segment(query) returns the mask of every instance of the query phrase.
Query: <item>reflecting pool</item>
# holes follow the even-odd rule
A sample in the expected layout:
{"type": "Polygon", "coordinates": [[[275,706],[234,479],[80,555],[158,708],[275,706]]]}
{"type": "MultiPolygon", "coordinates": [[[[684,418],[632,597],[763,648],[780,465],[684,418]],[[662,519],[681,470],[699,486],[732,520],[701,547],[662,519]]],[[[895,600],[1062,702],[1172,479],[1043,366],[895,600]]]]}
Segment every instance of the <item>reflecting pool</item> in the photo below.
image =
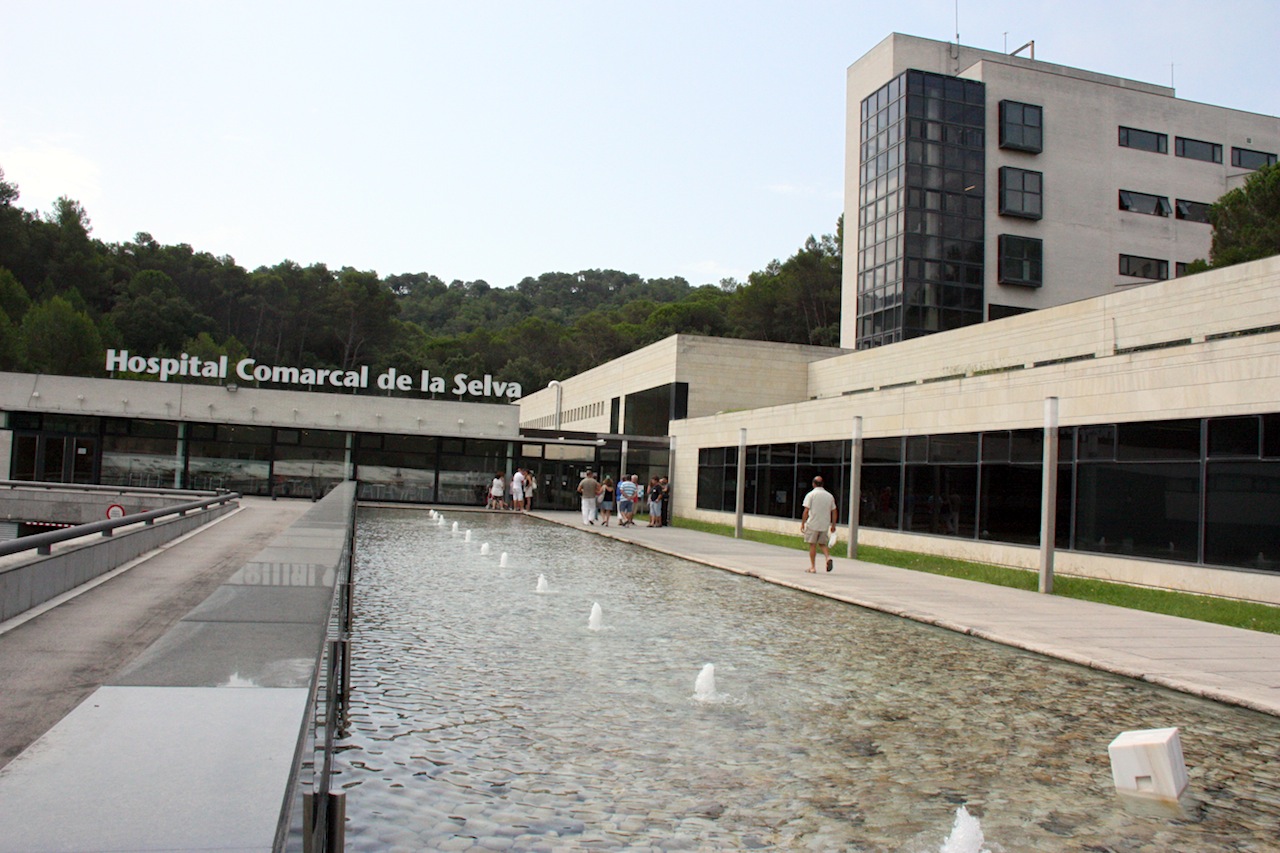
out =
{"type": "Polygon", "coordinates": [[[1280,750],[1277,720],[690,563],[520,516],[453,512],[439,525],[422,510],[378,509],[359,513],[351,732],[340,747],[338,784],[346,788],[349,850],[799,850],[939,851],[961,806],[979,820],[987,851],[1197,851],[1276,850],[1280,835],[1280,750]],[[1191,783],[1180,809],[1162,810],[1126,802],[1113,791],[1106,745],[1124,730],[1179,726],[1191,783]],[[703,679],[707,663],[714,668],[713,696],[703,679]]]}

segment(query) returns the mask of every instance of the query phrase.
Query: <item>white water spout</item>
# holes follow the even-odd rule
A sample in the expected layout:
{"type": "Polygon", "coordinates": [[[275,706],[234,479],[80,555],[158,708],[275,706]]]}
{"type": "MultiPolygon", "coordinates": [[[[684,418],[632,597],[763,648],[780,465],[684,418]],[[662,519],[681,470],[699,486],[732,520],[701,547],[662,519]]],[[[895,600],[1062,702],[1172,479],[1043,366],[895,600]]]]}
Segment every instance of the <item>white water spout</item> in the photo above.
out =
{"type": "Polygon", "coordinates": [[[702,669],[696,678],[693,699],[700,702],[714,702],[717,697],[715,675],[715,666],[708,662],[702,669]]]}
{"type": "Polygon", "coordinates": [[[469,529],[465,531],[464,541],[470,542],[472,538],[472,531],[469,529]]]}
{"type": "Polygon", "coordinates": [[[962,805],[956,811],[956,817],[950,834],[939,849],[939,853],[989,853],[984,846],[985,840],[978,818],[969,814],[966,807],[962,805]]]}
{"type": "Polygon", "coordinates": [[[598,602],[593,603],[589,618],[588,629],[595,631],[600,631],[603,627],[602,610],[598,602]]]}
{"type": "Polygon", "coordinates": [[[539,574],[536,587],[536,593],[545,594],[549,592],[549,584],[544,574],[539,574]]]}
{"type": "Polygon", "coordinates": [[[507,567],[508,563],[508,552],[502,552],[500,556],[500,561],[499,563],[500,567],[507,567]]]}
{"type": "Polygon", "coordinates": [[[456,521],[452,523],[451,531],[455,533],[459,531],[459,523],[456,521]]]}
{"type": "Polygon", "coordinates": [[[481,545],[480,551],[481,555],[489,555],[491,551],[490,545],[487,541],[481,545]]]}

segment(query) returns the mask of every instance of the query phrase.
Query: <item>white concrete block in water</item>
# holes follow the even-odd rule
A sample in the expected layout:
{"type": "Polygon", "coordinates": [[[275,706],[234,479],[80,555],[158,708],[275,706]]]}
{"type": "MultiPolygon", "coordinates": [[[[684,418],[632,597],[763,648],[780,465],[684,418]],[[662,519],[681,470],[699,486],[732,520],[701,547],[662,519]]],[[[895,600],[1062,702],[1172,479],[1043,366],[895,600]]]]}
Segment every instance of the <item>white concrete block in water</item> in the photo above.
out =
{"type": "Polygon", "coordinates": [[[1123,794],[1163,800],[1176,801],[1186,787],[1188,779],[1177,727],[1124,732],[1114,739],[1108,747],[1116,790],[1123,794]]]}

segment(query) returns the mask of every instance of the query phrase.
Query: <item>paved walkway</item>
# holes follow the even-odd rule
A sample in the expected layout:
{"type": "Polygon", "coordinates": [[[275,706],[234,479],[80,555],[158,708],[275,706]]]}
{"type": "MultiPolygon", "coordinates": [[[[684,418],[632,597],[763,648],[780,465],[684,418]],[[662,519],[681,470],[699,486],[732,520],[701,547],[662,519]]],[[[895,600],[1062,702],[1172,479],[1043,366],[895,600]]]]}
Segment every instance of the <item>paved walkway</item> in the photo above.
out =
{"type": "Polygon", "coordinates": [[[309,501],[274,501],[242,497],[240,509],[27,613],[0,624],[0,768],[4,766],[179,621],[279,533],[314,505],[309,501]]]}
{"type": "Polygon", "coordinates": [[[807,574],[807,552],[674,527],[583,526],[578,512],[533,512],[541,518],[711,566],[1101,670],[1146,681],[1191,694],[1280,716],[1280,636],[885,566],[849,559],[836,559],[833,573],[807,574]]]}

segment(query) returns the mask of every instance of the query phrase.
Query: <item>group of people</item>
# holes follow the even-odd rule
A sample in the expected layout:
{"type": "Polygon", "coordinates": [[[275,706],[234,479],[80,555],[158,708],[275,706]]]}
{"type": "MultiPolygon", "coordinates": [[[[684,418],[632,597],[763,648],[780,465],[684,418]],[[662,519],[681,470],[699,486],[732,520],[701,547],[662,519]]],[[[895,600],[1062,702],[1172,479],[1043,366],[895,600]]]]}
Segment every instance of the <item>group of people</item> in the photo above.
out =
{"type": "Polygon", "coordinates": [[[619,526],[633,526],[635,514],[640,502],[648,500],[649,527],[663,527],[669,521],[670,486],[667,477],[652,476],[647,487],[641,484],[636,473],[616,484],[609,475],[598,481],[593,470],[587,470],[577,488],[581,501],[583,524],[594,525],[598,519],[603,526],[608,526],[616,507],[619,526]]]}
{"type": "Polygon", "coordinates": [[[519,511],[528,511],[532,509],[533,496],[537,488],[537,479],[531,470],[516,468],[508,484],[502,471],[497,472],[488,489],[487,495],[486,508],[501,510],[511,509],[519,511]]]}

